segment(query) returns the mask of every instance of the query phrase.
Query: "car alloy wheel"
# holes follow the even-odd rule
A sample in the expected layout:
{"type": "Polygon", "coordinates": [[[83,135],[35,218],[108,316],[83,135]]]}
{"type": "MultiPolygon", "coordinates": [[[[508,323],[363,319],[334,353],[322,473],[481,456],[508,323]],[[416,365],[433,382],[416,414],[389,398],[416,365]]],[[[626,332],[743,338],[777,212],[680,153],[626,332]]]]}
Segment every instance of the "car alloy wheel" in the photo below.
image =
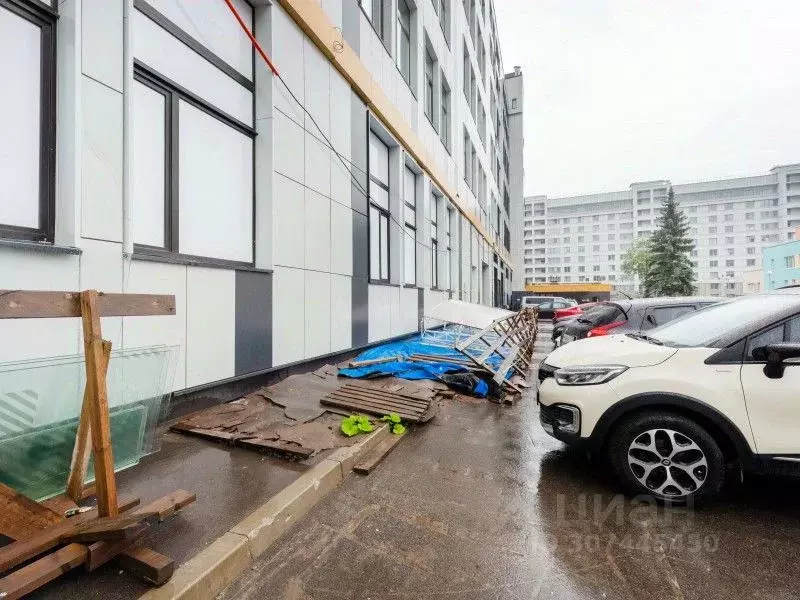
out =
{"type": "Polygon", "coordinates": [[[663,428],[654,428],[641,433],[630,443],[627,453],[627,462],[634,477],[644,488],[661,497],[679,499],[697,492],[705,484],[709,469],[707,457],[699,445],[687,435],[671,429],[663,428]]]}

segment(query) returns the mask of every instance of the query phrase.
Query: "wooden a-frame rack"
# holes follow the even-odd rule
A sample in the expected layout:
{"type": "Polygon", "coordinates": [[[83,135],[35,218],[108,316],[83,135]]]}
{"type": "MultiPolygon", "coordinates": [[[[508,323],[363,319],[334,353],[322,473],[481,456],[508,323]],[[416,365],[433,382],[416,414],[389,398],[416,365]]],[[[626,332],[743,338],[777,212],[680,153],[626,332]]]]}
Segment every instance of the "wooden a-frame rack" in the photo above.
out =
{"type": "Polygon", "coordinates": [[[196,500],[194,494],[180,490],[137,509],[138,499],[118,499],[112,450],[106,378],[112,343],[102,338],[100,317],[175,315],[175,297],[170,295],[128,294],[103,294],[93,290],[70,292],[0,290],[0,319],[81,317],[85,355],[86,383],[65,495],[38,503],[0,484],[0,533],[14,540],[0,549],[0,599],[11,600],[24,596],[64,573],[81,565],[92,571],[115,557],[123,568],[157,585],[165,583],[174,571],[174,561],[139,544],[153,521],[160,521],[196,500]],[[97,508],[83,512],[76,511],[79,501],[96,494],[97,508]],[[94,457],[95,485],[88,487],[84,486],[90,455],[94,457]]]}

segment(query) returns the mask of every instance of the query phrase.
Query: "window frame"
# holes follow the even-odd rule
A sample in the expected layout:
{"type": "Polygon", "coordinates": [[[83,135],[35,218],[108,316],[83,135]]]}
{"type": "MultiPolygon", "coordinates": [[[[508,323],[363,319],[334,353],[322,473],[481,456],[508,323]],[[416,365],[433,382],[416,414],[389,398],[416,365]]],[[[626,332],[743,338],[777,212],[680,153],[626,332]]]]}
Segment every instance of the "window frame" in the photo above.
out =
{"type": "Polygon", "coordinates": [[[390,147],[374,130],[367,129],[367,173],[368,213],[367,217],[368,231],[368,266],[369,282],[374,283],[389,284],[391,275],[391,216],[389,208],[391,204],[391,191],[389,182],[385,183],[372,173],[371,166],[372,157],[370,156],[371,140],[372,136],[387,149],[387,178],[391,180],[390,169],[391,171],[390,147]],[[373,184],[385,190],[387,195],[387,208],[373,201],[372,190],[373,184]],[[378,272],[376,277],[372,270],[372,237],[376,232],[378,236],[378,272]],[[380,225],[382,221],[386,221],[386,230],[387,236],[385,240],[386,258],[386,272],[385,277],[381,277],[381,267],[383,263],[383,238],[381,234],[380,225]],[[373,231],[372,218],[372,209],[378,212],[378,232],[373,231]]]}
{"type": "Polygon", "coordinates": [[[431,260],[431,289],[439,289],[438,247],[438,231],[439,227],[438,214],[438,209],[441,198],[432,191],[430,199],[431,205],[429,218],[431,230],[431,246],[430,250],[431,260]]]}
{"type": "Polygon", "coordinates": [[[416,222],[417,216],[417,174],[408,165],[404,165],[403,178],[403,217],[404,251],[403,257],[404,269],[404,285],[417,287],[417,256],[416,252],[417,236],[417,226],[416,222]],[[405,245],[408,241],[409,234],[412,241],[412,247],[413,265],[410,278],[409,275],[406,260],[407,255],[405,245]],[[406,188],[409,176],[411,177],[412,187],[413,204],[408,201],[409,192],[406,188]],[[409,209],[412,211],[413,219],[409,221],[407,213],[409,209]]]}
{"type": "Polygon", "coordinates": [[[423,69],[424,85],[423,95],[424,103],[424,113],[435,130],[437,129],[435,124],[434,113],[435,108],[434,103],[434,74],[437,62],[431,51],[426,44],[424,48],[424,65],[423,69]]]}
{"type": "Polygon", "coordinates": [[[397,36],[395,63],[402,77],[407,84],[412,87],[411,81],[413,68],[412,59],[412,15],[413,11],[407,0],[397,0],[397,8],[395,21],[397,26],[396,32],[397,36]],[[408,71],[404,73],[403,66],[403,41],[407,39],[407,63],[408,71]],[[402,6],[406,7],[408,18],[407,28],[403,21],[402,6]]]}
{"type": "Polygon", "coordinates": [[[182,101],[255,141],[257,134],[255,128],[226,113],[138,60],[134,60],[134,81],[142,84],[165,97],[165,135],[164,140],[165,154],[164,177],[164,246],[162,247],[134,242],[134,258],[160,259],[164,261],[235,268],[240,267],[254,267],[256,251],[256,228],[255,143],[253,143],[252,162],[252,175],[253,179],[251,203],[252,221],[252,252],[250,262],[180,253],[180,216],[179,157],[180,153],[179,104],[182,101]]]}
{"type": "Polygon", "coordinates": [[[55,236],[55,218],[56,214],[55,197],[56,169],[56,117],[57,55],[56,51],[58,11],[38,2],[24,2],[20,0],[0,0],[0,7],[40,28],[41,32],[40,59],[39,118],[39,189],[38,208],[39,226],[35,228],[17,225],[0,223],[0,239],[53,243],[55,236]]]}
{"type": "Polygon", "coordinates": [[[440,109],[441,110],[440,119],[440,126],[439,137],[448,154],[452,154],[451,151],[451,112],[452,94],[451,89],[446,80],[442,71],[441,73],[440,109]]]}

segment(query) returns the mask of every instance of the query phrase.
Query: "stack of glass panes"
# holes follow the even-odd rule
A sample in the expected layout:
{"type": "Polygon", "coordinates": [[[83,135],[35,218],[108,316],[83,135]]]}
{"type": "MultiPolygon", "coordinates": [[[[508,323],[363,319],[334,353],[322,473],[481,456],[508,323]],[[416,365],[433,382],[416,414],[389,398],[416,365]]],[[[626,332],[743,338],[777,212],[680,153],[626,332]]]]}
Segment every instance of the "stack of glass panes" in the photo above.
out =
{"type": "MultiPolygon", "coordinates": [[[[0,364],[0,482],[35,500],[40,500],[62,493],[65,489],[71,462],[86,378],[84,355],[75,355],[0,364]]],[[[158,346],[149,348],[113,350],[109,362],[107,382],[111,434],[115,471],[137,464],[143,456],[158,450],[159,438],[156,434],[157,424],[168,408],[178,351],[178,346],[158,346]]],[[[94,480],[93,466],[90,461],[87,482],[94,480]]]]}

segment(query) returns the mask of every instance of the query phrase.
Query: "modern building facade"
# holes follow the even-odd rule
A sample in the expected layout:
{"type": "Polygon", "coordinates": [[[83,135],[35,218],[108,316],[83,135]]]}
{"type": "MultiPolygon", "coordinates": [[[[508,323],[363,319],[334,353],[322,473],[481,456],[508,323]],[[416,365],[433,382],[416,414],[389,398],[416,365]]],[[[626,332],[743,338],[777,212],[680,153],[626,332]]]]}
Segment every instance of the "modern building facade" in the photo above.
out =
{"type": "MultiPolygon", "coordinates": [[[[532,196],[525,199],[521,228],[523,241],[521,258],[525,285],[537,283],[559,283],[608,282],[624,293],[635,293],[639,284],[622,274],[622,258],[635,239],[650,236],[657,227],[657,219],[671,182],[667,180],[632,183],[629,190],[561,198],[532,196]]],[[[672,185],[677,202],[688,218],[691,235],[695,243],[692,259],[697,275],[697,293],[703,295],[739,295],[745,293],[745,272],[761,269],[763,247],[794,239],[796,226],[800,224],[800,164],[776,166],[765,175],[687,184],[672,185]]]]}
{"type": "Polygon", "coordinates": [[[763,248],[763,290],[773,290],[784,286],[800,284],[800,226],[795,231],[794,240],[763,248]]]}
{"type": "MultiPolygon", "coordinates": [[[[174,390],[196,391],[416,331],[426,308],[449,297],[500,305],[510,296],[510,209],[512,194],[509,102],[491,0],[276,0],[233,1],[240,17],[274,63],[279,77],[268,68],[223,0],[0,0],[0,72],[5,83],[0,109],[0,288],[175,294],[177,317],[103,318],[104,333],[118,349],[165,344],[180,347],[174,390]]],[[[0,321],[1,361],[81,353],[80,322],[54,319],[45,321],[0,321]]]]}

